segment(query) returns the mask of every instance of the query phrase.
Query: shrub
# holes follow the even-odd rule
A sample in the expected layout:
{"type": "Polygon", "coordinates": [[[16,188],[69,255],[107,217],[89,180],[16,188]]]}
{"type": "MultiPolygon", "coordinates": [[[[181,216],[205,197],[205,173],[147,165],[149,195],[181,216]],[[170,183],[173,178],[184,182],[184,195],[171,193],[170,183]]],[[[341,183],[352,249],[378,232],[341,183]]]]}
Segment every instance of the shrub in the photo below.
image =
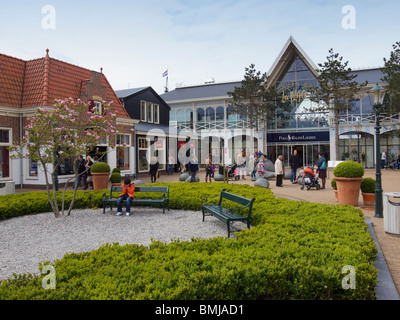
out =
{"type": "Polygon", "coordinates": [[[112,173],[117,173],[115,172],[120,173],[120,168],[116,167],[112,170],[112,173]]]}
{"type": "Polygon", "coordinates": [[[363,193],[375,193],[375,179],[371,178],[364,178],[361,182],[360,188],[363,193]]]}
{"type": "Polygon", "coordinates": [[[337,177],[345,177],[349,178],[354,177],[362,177],[364,174],[364,170],[363,166],[359,163],[354,161],[345,161],[340,163],[335,167],[335,168],[333,172],[334,176],[337,177]]]}
{"type": "Polygon", "coordinates": [[[97,162],[91,166],[91,171],[92,173],[103,172],[110,172],[110,167],[107,163],[103,162],[97,162]]]}
{"type": "MultiPolygon", "coordinates": [[[[374,266],[376,248],[370,236],[361,210],[348,206],[319,204],[275,198],[270,190],[244,185],[170,183],[170,207],[176,209],[187,209],[200,210],[205,200],[202,196],[208,197],[207,202],[215,203],[222,188],[230,192],[249,198],[255,197],[252,218],[252,229],[237,233],[237,239],[219,237],[211,239],[193,239],[189,241],[174,241],[168,244],[155,241],[148,247],[135,244],[106,244],[95,250],[89,252],[65,254],[63,258],[52,263],[56,269],[56,290],[44,290],[41,285],[43,275],[22,275],[0,282],[0,299],[43,299],[72,300],[95,299],[179,300],[300,299],[374,299],[377,280],[377,272],[374,266]],[[347,265],[354,266],[357,276],[357,289],[344,290],[342,286],[342,268],[347,265]]],[[[84,192],[80,191],[81,205],[101,204],[101,191],[84,192]]],[[[11,196],[4,201],[0,196],[0,204],[11,201],[11,196]]],[[[147,193],[137,193],[137,197],[148,197],[147,193]]],[[[25,200],[20,208],[30,207],[25,200]]],[[[27,194],[26,200],[35,198],[27,194]]]]}
{"type": "Polygon", "coordinates": [[[110,181],[113,183],[120,183],[122,181],[122,177],[120,173],[116,172],[112,173],[110,177],[110,181]]]}
{"type": "Polygon", "coordinates": [[[336,180],[334,177],[331,181],[331,185],[334,190],[337,190],[336,180]]]}

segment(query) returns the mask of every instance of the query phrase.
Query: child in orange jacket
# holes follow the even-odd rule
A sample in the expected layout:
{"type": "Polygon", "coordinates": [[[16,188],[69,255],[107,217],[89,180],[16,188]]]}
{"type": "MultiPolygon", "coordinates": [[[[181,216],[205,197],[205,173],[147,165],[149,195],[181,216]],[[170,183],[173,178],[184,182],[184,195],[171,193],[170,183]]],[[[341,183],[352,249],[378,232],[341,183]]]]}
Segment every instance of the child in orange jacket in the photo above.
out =
{"type": "Polygon", "coordinates": [[[123,200],[126,200],[126,216],[130,216],[130,206],[134,196],[135,185],[132,182],[132,185],[130,179],[125,179],[124,181],[123,192],[118,198],[117,202],[117,206],[118,210],[116,215],[119,216],[123,214],[122,211],[122,206],[123,200]]]}

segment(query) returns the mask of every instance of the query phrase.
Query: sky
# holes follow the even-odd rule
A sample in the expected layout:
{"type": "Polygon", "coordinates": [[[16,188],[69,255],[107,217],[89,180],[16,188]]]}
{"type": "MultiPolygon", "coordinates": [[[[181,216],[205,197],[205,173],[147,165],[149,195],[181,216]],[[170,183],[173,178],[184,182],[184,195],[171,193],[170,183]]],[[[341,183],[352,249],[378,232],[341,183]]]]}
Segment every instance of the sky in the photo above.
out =
{"type": "Polygon", "coordinates": [[[147,0],[143,1],[63,0],[28,1],[24,0],[8,1],[0,0],[0,53],[26,60],[44,57],[48,47],[50,57],[65,61],[97,72],[103,67],[103,72],[115,90],[150,86],[159,94],[163,94],[167,78],[161,75],[168,69],[168,90],[173,90],[178,85],[192,85],[201,84],[211,77],[217,82],[240,81],[244,76],[245,68],[252,64],[261,72],[268,72],[288,39],[291,35],[316,65],[324,62],[331,48],[342,56],[352,69],[358,69],[383,66],[383,57],[389,58],[393,44],[400,40],[400,23],[398,19],[400,1],[340,0],[323,1],[319,0],[244,0],[147,0]]]}

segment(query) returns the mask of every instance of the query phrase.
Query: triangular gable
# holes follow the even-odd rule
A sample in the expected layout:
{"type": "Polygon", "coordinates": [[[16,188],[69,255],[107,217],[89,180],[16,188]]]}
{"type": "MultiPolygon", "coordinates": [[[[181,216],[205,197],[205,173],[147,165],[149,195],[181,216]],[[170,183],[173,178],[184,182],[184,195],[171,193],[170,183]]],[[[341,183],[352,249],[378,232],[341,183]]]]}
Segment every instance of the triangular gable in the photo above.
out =
{"type": "Polygon", "coordinates": [[[282,75],[289,66],[292,61],[294,56],[298,55],[300,58],[316,78],[318,76],[317,67],[295,40],[291,35],[269,70],[268,75],[267,87],[268,87],[276,83],[276,82],[282,75]]]}

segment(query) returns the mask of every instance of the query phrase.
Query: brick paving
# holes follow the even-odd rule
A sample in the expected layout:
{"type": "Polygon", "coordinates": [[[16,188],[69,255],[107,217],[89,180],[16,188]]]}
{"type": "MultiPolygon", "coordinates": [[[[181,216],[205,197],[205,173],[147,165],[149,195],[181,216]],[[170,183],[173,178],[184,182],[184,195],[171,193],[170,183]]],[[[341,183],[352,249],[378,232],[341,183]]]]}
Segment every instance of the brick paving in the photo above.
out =
{"type": "MultiPolygon", "coordinates": [[[[374,218],[375,212],[374,207],[364,207],[361,194],[360,194],[358,206],[362,211],[364,216],[372,221],[375,234],[384,256],[389,270],[391,274],[397,290],[400,294],[400,235],[386,233],[383,226],[384,218],[374,218]]],[[[328,173],[328,178],[326,184],[326,189],[322,190],[311,189],[310,191],[304,190],[300,190],[299,184],[291,184],[289,180],[284,180],[283,187],[276,187],[274,178],[270,179],[270,188],[276,197],[280,197],[300,201],[306,201],[329,204],[338,204],[335,200],[334,192],[330,184],[333,175],[331,169],[328,173]]],[[[383,192],[400,192],[400,171],[394,170],[382,170],[382,184],[383,192]]],[[[175,173],[171,176],[162,173],[157,182],[175,182],[179,181],[179,173],[175,173]]],[[[229,183],[254,185],[249,176],[244,180],[234,181],[229,181],[229,183]]],[[[370,177],[375,178],[375,173],[374,169],[366,169],[364,177],[370,177]]],[[[150,183],[150,178],[147,174],[138,178],[146,183],[150,183]]],[[[199,174],[200,181],[204,181],[205,173],[202,169],[199,174]]],[[[25,189],[19,190],[17,188],[16,193],[31,191],[25,189]]]]}

